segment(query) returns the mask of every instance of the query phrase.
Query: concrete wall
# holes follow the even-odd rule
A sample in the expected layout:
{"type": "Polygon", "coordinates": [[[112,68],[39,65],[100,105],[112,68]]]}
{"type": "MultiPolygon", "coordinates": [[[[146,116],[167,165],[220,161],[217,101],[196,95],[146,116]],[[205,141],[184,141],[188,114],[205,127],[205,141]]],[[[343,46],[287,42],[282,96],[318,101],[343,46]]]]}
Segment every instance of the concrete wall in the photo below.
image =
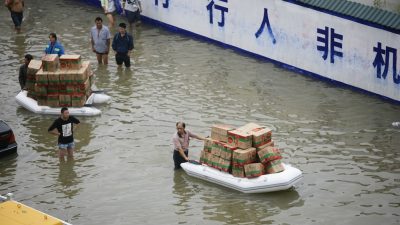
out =
{"type": "Polygon", "coordinates": [[[400,102],[400,61],[394,51],[400,51],[400,34],[373,27],[280,0],[253,0],[249,1],[237,0],[149,0],[142,1],[143,15],[150,18],[237,48],[295,67],[304,71],[347,84],[400,102]],[[378,47],[378,43],[381,43],[380,50],[373,51],[378,47]],[[269,23],[262,23],[268,19],[269,23]],[[335,50],[338,54],[332,54],[335,50]]]}

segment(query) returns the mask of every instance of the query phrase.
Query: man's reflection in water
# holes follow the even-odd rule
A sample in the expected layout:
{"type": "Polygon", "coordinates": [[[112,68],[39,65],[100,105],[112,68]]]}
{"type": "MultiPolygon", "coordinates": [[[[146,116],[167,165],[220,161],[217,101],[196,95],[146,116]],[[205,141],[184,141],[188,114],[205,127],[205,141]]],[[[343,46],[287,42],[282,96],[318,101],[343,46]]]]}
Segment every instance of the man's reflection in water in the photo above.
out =
{"type": "Polygon", "coordinates": [[[71,198],[76,195],[79,191],[80,189],[76,185],[80,183],[77,177],[77,173],[74,171],[75,161],[73,157],[68,157],[67,160],[60,160],[59,165],[59,172],[58,181],[60,185],[60,191],[64,193],[66,197],[71,198]]]}

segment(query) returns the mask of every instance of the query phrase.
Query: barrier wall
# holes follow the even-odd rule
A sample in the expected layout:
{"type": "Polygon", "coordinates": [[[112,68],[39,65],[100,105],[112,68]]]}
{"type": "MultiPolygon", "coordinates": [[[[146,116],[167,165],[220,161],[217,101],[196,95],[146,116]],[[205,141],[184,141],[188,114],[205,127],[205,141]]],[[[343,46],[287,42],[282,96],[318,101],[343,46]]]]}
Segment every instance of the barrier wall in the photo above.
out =
{"type": "Polygon", "coordinates": [[[142,15],[156,21],[173,26],[240,49],[262,56],[299,69],[306,72],[339,82],[389,98],[400,103],[400,64],[397,58],[397,50],[400,50],[400,31],[391,31],[364,24],[324,12],[301,6],[292,2],[277,0],[141,0],[143,11],[142,15]]]}

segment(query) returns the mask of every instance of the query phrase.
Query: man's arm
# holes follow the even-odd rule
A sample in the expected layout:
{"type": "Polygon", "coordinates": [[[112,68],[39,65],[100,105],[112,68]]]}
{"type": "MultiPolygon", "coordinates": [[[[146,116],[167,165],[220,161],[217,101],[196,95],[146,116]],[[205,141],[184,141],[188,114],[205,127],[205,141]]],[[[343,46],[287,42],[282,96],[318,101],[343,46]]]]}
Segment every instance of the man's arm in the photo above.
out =
{"type": "Polygon", "coordinates": [[[58,136],[60,135],[60,133],[57,128],[57,121],[56,119],[48,129],[48,132],[51,134],[58,136]]]}
{"type": "Polygon", "coordinates": [[[55,136],[59,136],[60,134],[57,129],[58,128],[55,128],[51,130],[50,129],[49,133],[55,135],[55,136]]]}
{"type": "Polygon", "coordinates": [[[178,137],[174,137],[172,141],[174,145],[174,149],[177,149],[182,158],[183,158],[187,161],[189,161],[189,159],[185,154],[183,149],[178,139],[176,138],[178,137]]]}
{"type": "Polygon", "coordinates": [[[206,138],[195,134],[191,132],[189,132],[189,137],[196,138],[194,139],[202,140],[202,141],[206,140],[206,138]]]}
{"type": "Polygon", "coordinates": [[[94,42],[92,34],[91,35],[91,41],[92,51],[95,52],[94,46],[94,42]]]}
{"type": "Polygon", "coordinates": [[[72,117],[73,121],[72,120],[73,124],[73,131],[75,131],[78,127],[80,123],[80,121],[74,117],[72,117]]]}
{"type": "Polygon", "coordinates": [[[73,130],[75,133],[75,131],[78,127],[80,123],[74,123],[73,126],[73,130]]]}
{"type": "Polygon", "coordinates": [[[106,53],[109,53],[111,40],[110,39],[109,37],[106,42],[107,50],[106,48],[106,53]]]}
{"type": "Polygon", "coordinates": [[[19,78],[18,76],[20,87],[21,87],[21,91],[25,86],[24,79],[24,71],[22,65],[19,70],[19,78]]]}
{"type": "Polygon", "coordinates": [[[116,50],[116,38],[118,34],[116,34],[113,39],[112,44],[112,48],[115,52],[116,50]]]}
{"type": "Polygon", "coordinates": [[[183,149],[181,148],[179,148],[179,152],[182,157],[187,161],[189,161],[189,159],[185,154],[183,149]]]}

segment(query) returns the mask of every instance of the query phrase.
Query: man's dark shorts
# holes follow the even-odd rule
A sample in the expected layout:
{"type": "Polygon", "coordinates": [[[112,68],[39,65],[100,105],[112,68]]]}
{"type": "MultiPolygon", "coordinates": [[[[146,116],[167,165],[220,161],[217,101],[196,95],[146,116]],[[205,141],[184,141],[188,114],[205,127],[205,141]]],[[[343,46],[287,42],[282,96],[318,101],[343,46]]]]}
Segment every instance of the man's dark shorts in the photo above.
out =
{"type": "Polygon", "coordinates": [[[95,50],[95,53],[98,55],[108,55],[109,52],[106,52],[102,53],[95,50]]]}
{"type": "Polygon", "coordinates": [[[16,28],[22,27],[21,26],[23,18],[23,12],[15,12],[11,11],[11,17],[16,28]]]}
{"type": "Polygon", "coordinates": [[[122,63],[124,63],[126,67],[130,67],[131,63],[130,62],[130,58],[127,53],[117,53],[115,56],[116,61],[117,65],[122,65],[122,63]]]}
{"type": "MultiPolygon", "coordinates": [[[[181,168],[180,164],[183,163],[187,162],[186,161],[180,154],[179,151],[175,150],[174,151],[173,155],[174,165],[174,169],[179,169],[181,168]]],[[[187,157],[188,155],[188,150],[184,151],[184,153],[187,157]]]]}
{"type": "Polygon", "coordinates": [[[140,12],[138,9],[136,12],[132,12],[127,10],[125,12],[127,19],[129,23],[133,23],[137,21],[140,21],[140,12]]]}

